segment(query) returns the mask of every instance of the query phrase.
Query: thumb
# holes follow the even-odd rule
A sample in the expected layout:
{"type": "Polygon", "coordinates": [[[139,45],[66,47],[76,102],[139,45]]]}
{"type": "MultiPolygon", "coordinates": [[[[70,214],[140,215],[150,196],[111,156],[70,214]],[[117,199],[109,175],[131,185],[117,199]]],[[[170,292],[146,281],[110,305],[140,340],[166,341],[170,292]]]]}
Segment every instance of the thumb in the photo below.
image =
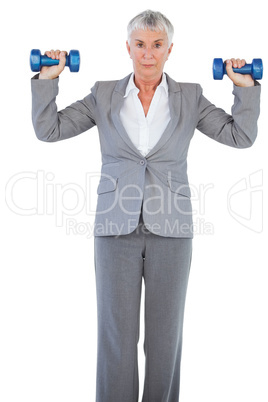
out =
{"type": "Polygon", "coordinates": [[[227,59],[229,60],[226,60],[225,65],[226,63],[226,70],[227,74],[231,79],[234,78],[234,74],[235,74],[233,71],[232,67],[232,63],[231,60],[227,59]]]}
{"type": "Polygon", "coordinates": [[[64,69],[66,62],[66,52],[62,51],[59,56],[59,66],[61,69],[62,70],[64,69]]]}

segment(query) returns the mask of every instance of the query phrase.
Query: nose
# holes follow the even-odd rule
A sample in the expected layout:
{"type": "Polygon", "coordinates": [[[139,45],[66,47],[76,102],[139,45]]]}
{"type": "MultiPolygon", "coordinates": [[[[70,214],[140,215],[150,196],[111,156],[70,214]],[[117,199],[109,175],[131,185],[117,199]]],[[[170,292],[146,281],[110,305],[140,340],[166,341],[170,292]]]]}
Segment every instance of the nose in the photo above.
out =
{"type": "Polygon", "coordinates": [[[147,59],[151,59],[153,56],[153,52],[151,48],[150,47],[146,47],[144,51],[144,58],[147,59]]]}

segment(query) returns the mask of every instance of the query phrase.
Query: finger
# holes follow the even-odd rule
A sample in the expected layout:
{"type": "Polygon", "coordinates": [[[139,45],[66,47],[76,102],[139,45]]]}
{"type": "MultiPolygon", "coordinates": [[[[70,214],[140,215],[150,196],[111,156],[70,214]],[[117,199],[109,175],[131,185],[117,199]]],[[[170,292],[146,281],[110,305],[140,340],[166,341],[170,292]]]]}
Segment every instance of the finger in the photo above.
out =
{"type": "Polygon", "coordinates": [[[47,53],[51,54],[48,56],[53,59],[55,59],[55,51],[53,49],[49,52],[47,53]]]}
{"type": "Polygon", "coordinates": [[[59,56],[61,51],[57,49],[55,52],[55,58],[58,59],[59,59],[59,56]]]}
{"type": "Polygon", "coordinates": [[[241,68],[242,67],[242,63],[240,59],[236,59],[237,68],[241,68]]]}
{"type": "Polygon", "coordinates": [[[235,68],[239,68],[243,67],[246,63],[245,59],[242,59],[242,60],[238,58],[239,59],[231,59],[233,64],[234,69],[235,68]]]}
{"type": "Polygon", "coordinates": [[[236,59],[235,58],[231,58],[230,60],[232,64],[232,67],[234,67],[236,63],[236,59]]]}
{"type": "Polygon", "coordinates": [[[246,63],[245,59],[242,59],[242,60],[238,58],[237,59],[233,58],[231,59],[232,65],[232,67],[235,68],[239,68],[243,67],[246,63]]]}
{"type": "Polygon", "coordinates": [[[240,59],[231,58],[232,66],[233,68],[237,68],[238,66],[238,60],[240,59]]]}
{"type": "Polygon", "coordinates": [[[239,68],[243,67],[246,63],[245,59],[235,59],[234,64],[233,62],[233,67],[235,68],[239,68]]]}

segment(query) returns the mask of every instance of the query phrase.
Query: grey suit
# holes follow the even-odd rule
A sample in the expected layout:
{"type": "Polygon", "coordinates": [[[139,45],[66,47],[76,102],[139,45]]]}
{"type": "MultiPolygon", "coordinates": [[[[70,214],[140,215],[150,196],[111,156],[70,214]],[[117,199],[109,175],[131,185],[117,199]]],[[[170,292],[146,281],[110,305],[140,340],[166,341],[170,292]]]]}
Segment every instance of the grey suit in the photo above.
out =
{"type": "Polygon", "coordinates": [[[33,108],[33,122],[37,137],[45,141],[58,141],[77,135],[97,125],[99,132],[103,164],[98,190],[98,200],[95,227],[95,253],[98,311],[98,349],[97,402],[138,402],[138,390],[137,341],[139,336],[139,312],[142,277],[145,281],[145,332],[146,374],[144,387],[143,402],[178,402],[184,307],[191,259],[193,230],[190,192],[187,175],[187,155],[190,142],[196,128],[208,136],[231,147],[244,148],[252,145],[257,135],[257,123],[260,107],[260,87],[257,82],[253,88],[234,88],[235,98],[231,116],[212,104],[203,96],[200,85],[177,83],[167,75],[171,120],[159,141],[146,157],[142,156],[130,140],[120,120],[120,111],[129,77],[122,80],[96,83],[90,95],[57,113],[55,99],[58,92],[58,80],[32,80],[33,108]]]}
{"type": "Polygon", "coordinates": [[[73,104],[57,114],[55,100],[58,90],[58,79],[48,82],[41,80],[32,80],[33,106],[33,122],[38,139],[46,141],[57,141],[72,137],[97,125],[99,132],[102,156],[102,175],[98,189],[98,201],[95,226],[95,236],[120,235],[130,233],[138,225],[141,208],[143,202],[143,217],[145,224],[151,232],[164,237],[185,237],[189,238],[193,237],[190,192],[187,175],[187,155],[190,142],[196,128],[215,140],[233,147],[242,148],[251,146],[257,136],[257,121],[259,114],[260,86],[249,88],[234,87],[235,100],[231,116],[213,105],[203,96],[200,85],[177,83],[168,76],[169,98],[171,120],[160,140],[145,158],[139,152],[132,143],[122,125],[119,114],[129,77],[119,81],[97,82],[92,89],[92,93],[80,101],[73,104]]]}

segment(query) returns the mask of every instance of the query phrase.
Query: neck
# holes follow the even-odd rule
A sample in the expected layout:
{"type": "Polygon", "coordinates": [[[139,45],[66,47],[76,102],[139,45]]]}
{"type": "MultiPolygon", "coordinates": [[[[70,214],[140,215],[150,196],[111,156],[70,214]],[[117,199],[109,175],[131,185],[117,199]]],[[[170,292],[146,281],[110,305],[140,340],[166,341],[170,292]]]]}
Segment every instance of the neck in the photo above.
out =
{"type": "Polygon", "coordinates": [[[156,89],[161,82],[162,78],[162,73],[160,76],[150,79],[139,77],[135,72],[134,76],[134,80],[135,84],[140,91],[143,92],[155,92],[156,89]]]}

